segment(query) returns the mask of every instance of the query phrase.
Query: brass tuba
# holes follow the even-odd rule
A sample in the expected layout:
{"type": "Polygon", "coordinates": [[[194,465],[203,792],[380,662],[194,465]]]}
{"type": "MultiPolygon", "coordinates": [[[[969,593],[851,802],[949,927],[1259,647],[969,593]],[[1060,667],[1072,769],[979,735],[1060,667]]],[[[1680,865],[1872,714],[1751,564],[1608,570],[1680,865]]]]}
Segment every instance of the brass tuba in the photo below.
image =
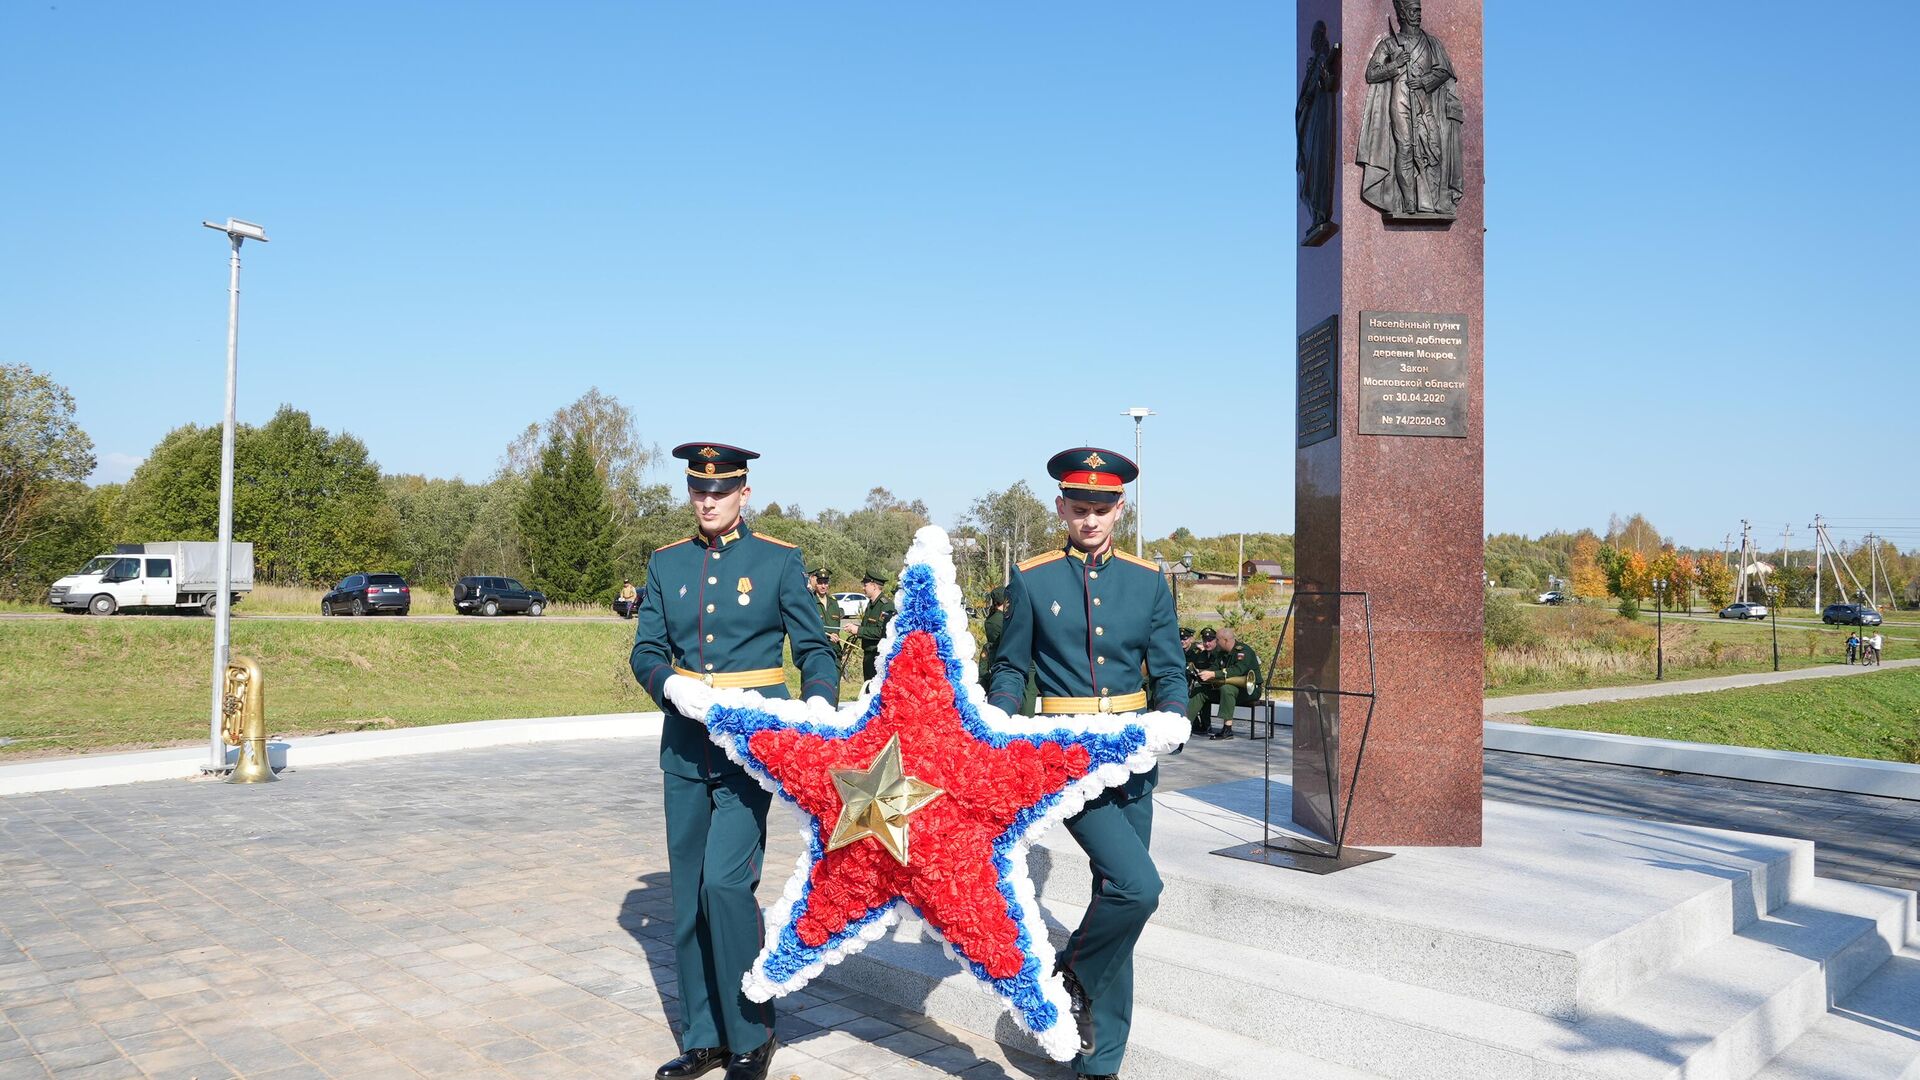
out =
{"type": "Polygon", "coordinates": [[[227,782],[237,784],[270,783],[279,779],[272,771],[268,750],[264,698],[264,681],[260,665],[250,657],[230,656],[226,670],[222,696],[223,734],[227,743],[240,748],[237,760],[227,782]]]}

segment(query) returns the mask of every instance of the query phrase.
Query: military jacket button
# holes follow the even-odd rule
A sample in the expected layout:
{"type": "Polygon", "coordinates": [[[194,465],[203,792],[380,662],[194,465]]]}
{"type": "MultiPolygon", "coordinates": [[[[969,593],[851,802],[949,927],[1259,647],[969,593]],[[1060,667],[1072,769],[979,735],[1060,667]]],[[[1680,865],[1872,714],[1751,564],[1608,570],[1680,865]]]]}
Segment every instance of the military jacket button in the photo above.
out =
{"type": "Polygon", "coordinates": [[[1101,605],[1101,599],[1097,597],[1092,599],[1092,604],[1097,607],[1101,605]]]}
{"type": "Polygon", "coordinates": [[[713,613],[715,610],[715,605],[711,604],[707,604],[705,609],[707,613],[713,613]]]}
{"type": "Polygon", "coordinates": [[[1093,629],[1096,636],[1103,636],[1104,632],[1104,628],[1097,626],[1093,629]]]}
{"type": "Polygon", "coordinates": [[[1098,575],[1098,571],[1091,571],[1091,569],[1088,573],[1088,577],[1091,579],[1097,579],[1098,575]]]}
{"type": "Polygon", "coordinates": [[[1105,656],[1099,656],[1095,658],[1097,663],[1103,665],[1106,661],[1105,656]]]}
{"type": "Polygon", "coordinates": [[[717,584],[717,577],[710,576],[707,580],[707,584],[717,584]]]}
{"type": "Polygon", "coordinates": [[[713,642],[714,638],[714,634],[708,633],[710,634],[705,635],[705,641],[709,643],[713,642]]]}

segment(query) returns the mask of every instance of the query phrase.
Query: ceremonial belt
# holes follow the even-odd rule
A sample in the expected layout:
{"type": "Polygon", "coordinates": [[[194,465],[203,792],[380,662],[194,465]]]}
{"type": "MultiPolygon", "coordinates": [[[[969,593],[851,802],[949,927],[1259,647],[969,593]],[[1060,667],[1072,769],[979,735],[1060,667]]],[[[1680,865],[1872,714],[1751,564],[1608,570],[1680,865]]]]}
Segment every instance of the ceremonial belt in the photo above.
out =
{"type": "Polygon", "coordinates": [[[785,684],[784,668],[774,668],[724,672],[697,672],[674,665],[673,671],[677,674],[696,679],[713,688],[737,688],[748,689],[785,684]]]}
{"type": "Polygon", "coordinates": [[[1131,712],[1145,708],[1148,699],[1145,690],[1126,694],[1090,697],[1038,696],[1036,703],[1036,712],[1047,714],[1079,714],[1131,712]]]}

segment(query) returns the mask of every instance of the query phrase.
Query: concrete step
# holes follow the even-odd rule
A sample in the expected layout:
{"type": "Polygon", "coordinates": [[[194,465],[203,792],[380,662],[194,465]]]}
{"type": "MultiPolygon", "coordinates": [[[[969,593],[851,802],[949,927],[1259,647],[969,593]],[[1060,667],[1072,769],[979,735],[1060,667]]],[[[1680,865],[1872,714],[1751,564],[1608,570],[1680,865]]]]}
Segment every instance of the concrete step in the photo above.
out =
{"type": "MultiPolygon", "coordinates": [[[[840,985],[920,1013],[942,1023],[984,1035],[1026,1054],[1040,1054],[1037,1046],[1009,1017],[996,998],[984,991],[972,977],[962,973],[933,940],[923,938],[920,924],[907,920],[887,937],[826,971],[823,977],[840,985]]],[[[1381,1074],[1311,1057],[1239,1033],[1137,1003],[1123,1073],[1131,1080],[1273,1080],[1276,1076],[1307,1080],[1382,1080],[1381,1074]]]]}
{"type": "MultiPolygon", "coordinates": [[[[1272,1046],[1390,1076],[1439,1080],[1524,1080],[1535,1077],[1747,1076],[1823,1015],[1828,1000],[1853,988],[1899,943],[1913,912],[1913,894],[1824,880],[1810,888],[1805,903],[1787,904],[1596,1015],[1572,1022],[1299,959],[1259,948],[1150,924],[1136,951],[1136,1001],[1176,1016],[1220,1026],[1272,1046]]],[[[1069,904],[1046,901],[1047,915],[1057,945],[1082,912],[1069,904]]]]}
{"type": "Polygon", "coordinates": [[[1757,1074],[1753,1080],[1920,1080],[1920,948],[1910,946],[1895,954],[1757,1074]]]}
{"type": "MultiPolygon", "coordinates": [[[[1261,783],[1254,779],[1156,796],[1153,853],[1165,885],[1154,924],[1210,937],[1238,940],[1284,955],[1561,1019],[1589,1016],[1783,904],[1812,881],[1812,845],[1805,841],[1668,825],[1495,802],[1486,803],[1484,845],[1469,849],[1402,849],[1389,859],[1322,877],[1215,856],[1213,850],[1261,837],[1261,783]]],[[[1091,889],[1087,859],[1064,829],[1054,831],[1031,853],[1030,866],[1041,896],[1084,905],[1091,889]]],[[[1272,803],[1284,814],[1291,791],[1275,783],[1272,803]]]]}

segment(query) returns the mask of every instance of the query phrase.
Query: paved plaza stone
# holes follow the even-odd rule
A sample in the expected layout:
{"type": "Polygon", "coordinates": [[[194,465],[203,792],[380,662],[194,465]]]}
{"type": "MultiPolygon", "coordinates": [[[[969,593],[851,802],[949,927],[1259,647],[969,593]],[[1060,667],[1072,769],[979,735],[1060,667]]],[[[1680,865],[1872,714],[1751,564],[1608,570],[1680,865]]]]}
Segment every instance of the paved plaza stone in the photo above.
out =
{"type": "MultiPolygon", "coordinates": [[[[678,1012],[655,742],[629,738],[476,750],[290,772],[270,788],[170,781],[0,799],[0,1077],[540,1077],[645,1076],[676,1051],[670,1019],[678,1012]]],[[[1820,873],[1912,889],[1920,883],[1920,804],[1495,753],[1488,759],[1488,796],[1812,838],[1820,842],[1820,873]]],[[[821,980],[783,1002],[774,1078],[1066,1077],[1065,1069],[821,980]]],[[[1259,775],[1261,743],[1198,743],[1163,767],[1165,790],[1259,775]]],[[[788,818],[776,810],[764,898],[782,884],[799,849],[788,818]]],[[[1276,772],[1284,776],[1285,740],[1274,745],[1276,772]]]]}

